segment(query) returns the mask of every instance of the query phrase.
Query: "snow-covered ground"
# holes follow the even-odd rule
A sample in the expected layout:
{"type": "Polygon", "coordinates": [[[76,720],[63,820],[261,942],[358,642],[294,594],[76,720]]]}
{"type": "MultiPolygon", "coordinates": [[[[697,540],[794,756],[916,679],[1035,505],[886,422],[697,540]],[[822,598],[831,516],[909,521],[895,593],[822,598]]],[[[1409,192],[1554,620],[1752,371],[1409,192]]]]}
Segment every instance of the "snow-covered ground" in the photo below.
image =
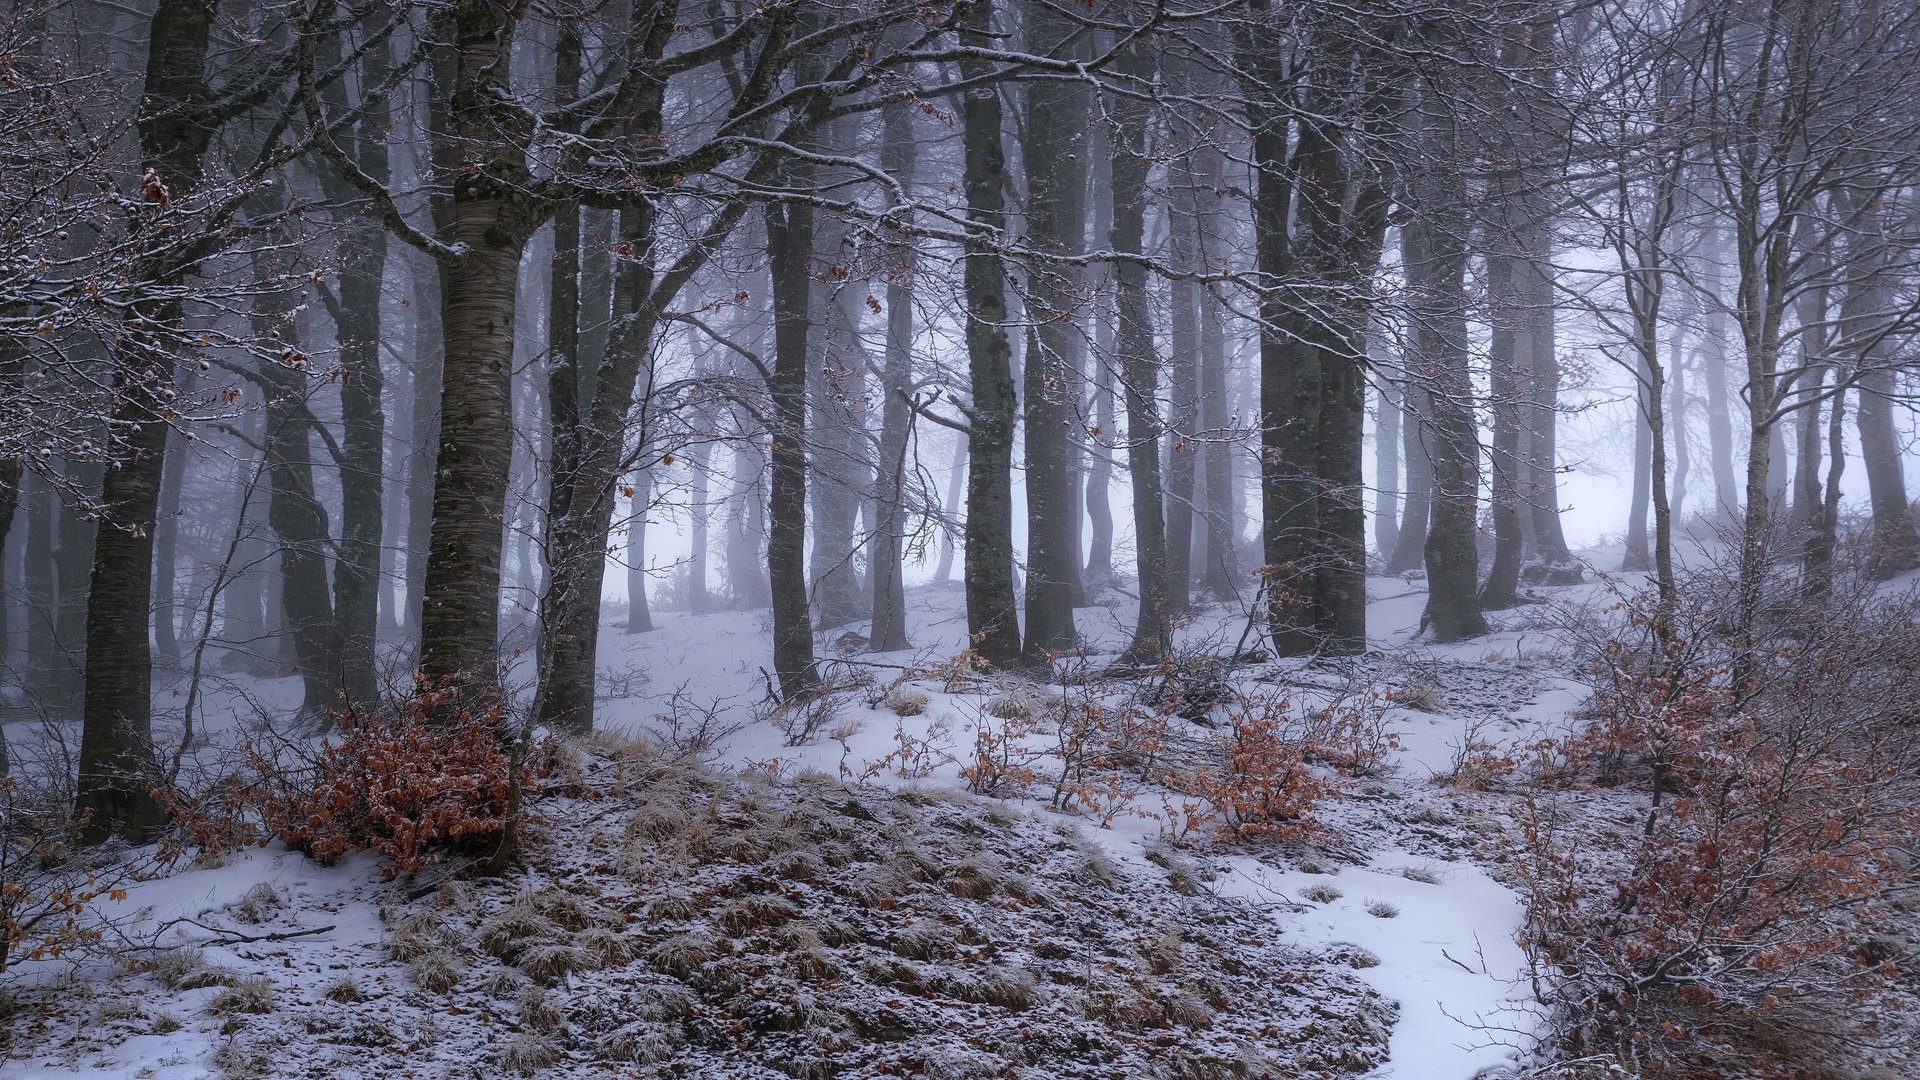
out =
{"type": "MultiPolygon", "coordinates": [[[[1463,1080],[1513,1067],[1538,1022],[1516,933],[1522,917],[1521,899],[1499,879],[1508,797],[1439,784],[1470,722],[1483,725],[1481,737],[1523,743],[1551,734],[1583,697],[1533,608],[1518,609],[1495,635],[1443,649],[1413,641],[1424,597],[1419,584],[1381,577],[1368,583],[1375,654],[1355,660],[1268,664],[1239,675],[1285,688],[1303,703],[1357,680],[1380,691],[1416,684],[1431,688],[1417,708],[1389,707],[1384,714],[1398,743],[1385,770],[1343,782],[1343,796],[1323,808],[1324,836],[1316,843],[1218,848],[1201,855],[1211,891],[1256,905],[1304,956],[1347,957],[1359,980],[1398,1004],[1386,1062],[1367,1076],[1463,1080]]],[[[448,1039],[458,1020],[339,1000],[405,989],[410,976],[388,946],[406,882],[386,883],[368,859],[324,869],[274,847],[133,885],[110,909],[119,931],[170,943],[215,941],[198,955],[227,978],[205,979],[170,971],[123,975],[99,963],[43,964],[17,978],[19,1006],[0,1077],[194,1078],[212,1075],[328,1075],[306,1060],[246,1060],[244,1010],[233,981],[270,978],[273,1009],[316,1032],[362,1024],[365,1045],[415,1050],[448,1039]],[[156,977],[176,983],[166,994],[151,990],[156,977]]],[[[915,678],[905,688],[927,695],[924,712],[901,718],[885,702],[849,695],[829,727],[799,747],[764,718],[769,620],[764,612],[656,613],[653,633],[628,636],[611,617],[602,639],[601,725],[614,731],[666,733],[676,697],[682,737],[689,717],[717,705],[715,758],[725,767],[862,776],[872,785],[965,785],[960,770],[985,700],[977,688],[947,694],[937,679],[915,678]],[[868,766],[899,749],[902,735],[944,747],[949,756],[911,780],[868,766]]],[[[839,670],[870,672],[880,686],[959,652],[965,634],[960,590],[928,587],[909,592],[911,651],[887,655],[849,651],[839,670]]],[[[1142,793],[1136,814],[1121,812],[1106,823],[1065,817],[1131,872],[1158,874],[1151,857],[1163,851],[1158,795],[1142,793]]],[[[1116,653],[1133,622],[1130,605],[1116,593],[1112,605],[1078,612],[1090,654],[1116,653]]],[[[271,711],[298,695],[293,680],[242,682],[221,699],[229,713],[271,711]]],[[[1235,644],[1245,613],[1222,606],[1205,611],[1181,631],[1181,640],[1235,644]]],[[[1596,592],[1587,586],[1549,591],[1556,603],[1581,603],[1596,592]]],[[[1017,800],[1020,809],[1044,812],[1042,802],[1017,800]]]]}

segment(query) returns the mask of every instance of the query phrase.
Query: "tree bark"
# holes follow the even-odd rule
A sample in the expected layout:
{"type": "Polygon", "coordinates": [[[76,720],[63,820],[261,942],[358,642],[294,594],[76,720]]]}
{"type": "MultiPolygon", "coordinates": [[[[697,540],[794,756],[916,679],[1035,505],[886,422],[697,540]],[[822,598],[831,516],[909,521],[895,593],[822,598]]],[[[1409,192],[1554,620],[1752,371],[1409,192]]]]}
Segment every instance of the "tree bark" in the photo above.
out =
{"type": "Polygon", "coordinates": [[[629,613],[625,631],[630,635],[654,630],[646,588],[649,576],[646,552],[647,516],[651,505],[653,484],[651,470],[643,465],[630,476],[631,500],[631,515],[628,525],[626,552],[627,588],[629,603],[629,613]]]}
{"type": "MultiPolygon", "coordinates": [[[[1429,434],[1432,414],[1428,389],[1410,377],[1397,388],[1400,411],[1405,504],[1395,545],[1387,561],[1388,573],[1404,574],[1423,568],[1425,542],[1429,527],[1433,492],[1433,462],[1429,434]]],[[[1402,232],[1403,251],[1408,237],[1402,232]]]]}
{"type": "Polygon", "coordinates": [[[819,683],[814,658],[805,550],[807,468],[805,439],[808,385],[811,288],[812,208],[801,201],[782,206],[769,206],[765,213],[774,310],[775,356],[773,374],[768,387],[772,405],[771,425],[768,564],[772,596],[774,666],[782,696],[791,700],[819,683]]]}
{"type": "MultiPolygon", "coordinates": [[[[101,515],[95,540],[86,619],[86,674],[75,815],[80,837],[91,844],[114,834],[139,838],[161,826],[164,816],[151,789],[150,723],[152,690],[149,627],[153,598],[153,542],[169,427],[165,419],[174,397],[172,361],[157,347],[135,340],[128,360],[115,371],[114,429],[126,435],[103,479],[101,515]]],[[[149,53],[137,126],[142,163],[175,201],[188,196],[200,185],[203,159],[214,135],[201,108],[211,96],[206,68],[216,5],[210,0],[160,0],[149,23],[149,53]]],[[[138,314],[150,325],[172,325],[185,316],[179,300],[165,300],[138,314]]],[[[182,281],[189,268],[156,264],[145,269],[158,281],[182,281]]]]}
{"type": "Polygon", "coordinates": [[[431,532],[423,583],[419,669],[428,682],[451,681],[488,693],[497,682],[505,500],[510,477],[512,438],[511,394],[520,262],[526,242],[546,209],[531,200],[525,154],[498,134],[496,103],[504,95],[517,14],[498,5],[464,5],[454,9],[451,54],[443,65],[444,131],[436,131],[436,165],[453,164],[443,233],[458,254],[442,259],[442,319],[444,350],[431,532]]]}
{"type": "MultiPolygon", "coordinates": [[[[1033,326],[1023,372],[1023,392],[1027,533],[1024,643],[1030,662],[1042,662],[1049,653],[1072,648],[1078,639],[1074,621],[1075,590],[1079,583],[1078,494],[1075,483],[1073,435],[1084,362],[1078,314],[1078,282],[1069,270],[1039,264],[1029,269],[1026,307],[1033,326]]],[[[1026,220],[1028,245],[1050,254],[1075,255],[1085,247],[1089,100],[1077,81],[1042,79],[1027,86],[1022,151],[1027,190],[1026,220]]],[[[1061,42],[1077,42],[1072,24],[1040,3],[1027,6],[1026,31],[1030,50],[1057,51],[1061,42]]],[[[1081,57],[1086,50],[1074,44],[1068,56],[1081,57]]]]}
{"type": "MultiPolygon", "coordinates": [[[[1171,647],[1171,598],[1169,586],[1160,447],[1162,419],[1157,407],[1160,370],[1146,288],[1146,267],[1138,260],[1123,260],[1114,267],[1117,359],[1127,418],[1127,458],[1132,489],[1138,592],[1137,620],[1131,641],[1121,658],[1121,664],[1150,665],[1162,659],[1171,647]]],[[[1108,139],[1113,212],[1110,245],[1115,252],[1143,254],[1146,186],[1150,150],[1144,105],[1124,98],[1111,98],[1106,107],[1116,120],[1108,139]]],[[[1125,53],[1115,70],[1144,79],[1151,72],[1151,58],[1136,49],[1125,53]]]]}
{"type": "MultiPolygon", "coordinates": [[[[885,291],[886,330],[881,378],[882,420],[876,488],[877,517],[869,572],[871,589],[869,648],[881,652],[909,649],[904,598],[904,548],[908,511],[904,504],[907,456],[913,418],[906,397],[912,387],[913,299],[910,283],[916,266],[911,238],[902,240],[896,248],[899,265],[891,268],[885,291]]],[[[905,187],[912,185],[917,159],[906,101],[894,100],[883,107],[880,167],[905,187]]]]}
{"type": "MultiPolygon", "coordinates": [[[[972,648],[990,667],[1016,667],[1021,657],[1021,638],[1013,579],[1011,456],[1017,402],[1011,366],[1005,268],[996,248],[1005,236],[1005,164],[999,89],[990,83],[966,91],[962,108],[964,151],[963,183],[967,205],[964,277],[966,329],[972,400],[969,422],[966,519],[964,524],[966,609],[972,648]]],[[[993,0],[972,0],[959,35],[964,49],[992,49],[993,0]]],[[[982,79],[992,73],[992,63],[972,56],[959,63],[963,79],[982,79]]]]}
{"type": "MultiPolygon", "coordinates": [[[[1464,274],[1467,260],[1465,209],[1441,176],[1428,174],[1415,210],[1403,232],[1404,260],[1413,310],[1415,351],[1409,376],[1425,386],[1431,414],[1434,491],[1425,543],[1428,596],[1425,622],[1437,642],[1452,642],[1488,632],[1478,601],[1477,498],[1479,483],[1479,450],[1470,379],[1464,274]]],[[[1452,116],[1425,94],[1418,106],[1418,121],[1436,163],[1452,160],[1456,146],[1452,116]]]]}

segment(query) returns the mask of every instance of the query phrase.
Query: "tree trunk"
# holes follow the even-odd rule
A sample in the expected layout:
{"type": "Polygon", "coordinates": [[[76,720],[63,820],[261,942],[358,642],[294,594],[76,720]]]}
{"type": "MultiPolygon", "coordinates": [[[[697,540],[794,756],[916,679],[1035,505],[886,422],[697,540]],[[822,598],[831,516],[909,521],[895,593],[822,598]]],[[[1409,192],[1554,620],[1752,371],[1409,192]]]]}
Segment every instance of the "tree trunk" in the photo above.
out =
{"type": "MultiPolygon", "coordinates": [[[[1218,599],[1236,598],[1240,588],[1238,537],[1234,499],[1234,443],[1231,437],[1231,405],[1228,392],[1230,360],[1220,300],[1209,292],[1203,292],[1200,299],[1200,426],[1207,435],[1201,451],[1202,477],[1202,552],[1201,589],[1218,599]]],[[[1218,183],[1218,154],[1202,151],[1200,174],[1203,182],[1218,183]]],[[[1220,212],[1218,195],[1208,190],[1202,197],[1203,222],[1214,220],[1220,212]]],[[[1208,256],[1203,230],[1202,257],[1208,256]]]]}
{"type": "Polygon", "coordinates": [[[632,634],[649,632],[654,630],[646,588],[649,576],[646,555],[647,516],[651,505],[653,484],[650,468],[641,467],[631,475],[629,483],[632,492],[626,549],[626,563],[629,612],[625,633],[632,634]]]}
{"type": "MultiPolygon", "coordinates": [[[[1402,459],[1405,466],[1404,492],[1405,506],[1395,545],[1387,561],[1388,573],[1403,574],[1424,568],[1424,552],[1433,497],[1433,457],[1429,435],[1432,415],[1428,389],[1410,376],[1398,389],[1401,418],[1402,459]]],[[[1408,240],[1403,230],[1403,251],[1408,240]]]]}
{"type": "Polygon", "coordinates": [[[1623,560],[1620,569],[1624,572],[1642,572],[1651,568],[1651,555],[1648,546],[1647,523],[1651,486],[1652,435],[1647,418],[1652,409],[1647,383],[1652,374],[1643,367],[1637,372],[1635,408],[1632,417],[1634,437],[1630,494],[1623,560]]]}
{"type": "MultiPolygon", "coordinates": [[[[163,814],[151,789],[150,724],[152,693],[149,627],[153,598],[153,542],[174,391],[172,363],[164,353],[135,340],[129,361],[116,366],[114,428],[125,437],[104,477],[86,615],[86,679],[75,813],[81,839],[95,843],[111,835],[144,836],[162,824],[163,814]]],[[[201,106],[210,95],[206,66],[216,5],[207,0],[160,0],[150,21],[148,58],[138,128],[142,163],[177,201],[190,195],[200,185],[203,157],[213,139],[201,106]]],[[[179,300],[166,300],[139,314],[139,321],[170,326],[185,317],[179,300]]],[[[157,265],[144,268],[158,282],[175,283],[187,276],[187,266],[157,265]]]]}
{"type": "MultiPolygon", "coordinates": [[[[915,267],[912,239],[904,239],[895,247],[899,261],[888,278],[885,294],[886,327],[881,381],[882,421],[875,490],[877,511],[869,573],[871,590],[869,648],[881,652],[909,649],[904,598],[904,549],[908,512],[904,504],[908,449],[913,417],[905,397],[912,387],[913,299],[910,284],[915,267]]],[[[890,101],[882,110],[883,138],[879,166],[906,188],[912,184],[917,159],[906,102],[890,101]]]]}
{"type": "Polygon", "coordinates": [[[772,403],[768,563],[772,593],[774,667],[782,696],[791,699],[817,685],[810,617],[806,560],[807,452],[805,444],[811,295],[812,207],[797,201],[784,206],[769,206],[765,212],[774,309],[775,354],[773,374],[768,387],[772,403]]]}
{"type": "Polygon", "coordinates": [[[446,265],[442,308],[445,343],[430,541],[424,574],[420,648],[422,673],[430,680],[455,679],[489,686],[497,676],[504,513],[512,447],[511,384],[519,263],[526,237],[510,220],[511,211],[500,198],[471,192],[461,183],[455,189],[452,237],[468,251],[446,265]]]}
{"type": "MultiPolygon", "coordinates": [[[[1520,478],[1529,464],[1521,459],[1521,393],[1530,373],[1522,370],[1516,347],[1521,338],[1515,327],[1529,316],[1515,294],[1515,258],[1495,250],[1487,254],[1485,261],[1491,324],[1488,355],[1490,402],[1493,424],[1490,452],[1491,482],[1491,508],[1495,540],[1494,556],[1478,600],[1483,611],[1512,608],[1517,601],[1523,544],[1520,478]]],[[[1496,234],[1505,240],[1510,222],[1501,221],[1496,234]]],[[[1514,199],[1510,190],[1495,197],[1509,205],[1514,199]]]]}
{"type": "MultiPolygon", "coordinates": [[[[1075,646],[1074,601],[1079,578],[1078,509],[1073,441],[1084,361],[1077,311],[1078,272],[1039,264],[1030,269],[1025,303],[1033,325],[1023,371],[1023,393],[1027,534],[1024,644],[1030,661],[1042,662],[1048,654],[1075,646]]],[[[1073,256],[1085,247],[1089,100],[1079,83],[1067,80],[1041,80],[1027,85],[1022,152],[1027,184],[1027,241],[1034,249],[1073,256]]],[[[1042,5],[1028,5],[1026,30],[1030,50],[1052,50],[1063,41],[1077,42],[1069,22],[1042,5]]],[[[1075,43],[1069,56],[1079,58],[1086,51],[1075,43]]]]}
{"type": "MultiPolygon", "coordinates": [[[[1008,338],[1005,269],[997,250],[1004,236],[1006,182],[999,89],[990,83],[966,91],[963,105],[964,187],[967,206],[964,278],[967,347],[972,395],[964,533],[967,622],[973,650],[988,664],[999,669],[1019,664],[1021,640],[1013,579],[1011,455],[1017,404],[1008,338]]],[[[963,49],[992,49],[994,12],[992,0],[973,0],[959,34],[963,49]]],[[[970,57],[959,62],[963,79],[984,79],[994,68],[988,61],[970,57]]]]}
{"type": "MultiPolygon", "coordinates": [[[[1185,611],[1190,601],[1199,445],[1197,439],[1200,399],[1200,351],[1198,311],[1205,290],[1191,281],[1175,280],[1169,283],[1169,372],[1168,445],[1166,449],[1166,582],[1168,610],[1175,616],[1185,611]]],[[[1198,212],[1195,181],[1189,168],[1176,167],[1177,185],[1167,202],[1168,251],[1175,270],[1185,273],[1198,272],[1198,212]]]]}
{"type": "MultiPolygon", "coordinates": [[[[1375,480],[1376,488],[1374,513],[1375,543],[1383,560],[1389,558],[1398,545],[1400,526],[1399,518],[1401,414],[1398,395],[1383,377],[1377,386],[1375,443],[1376,457],[1375,480]]],[[[1383,371],[1387,365],[1376,362],[1375,371],[1383,371]]]]}
{"type": "Polygon", "coordinates": [[[1715,487],[1715,516],[1731,521],[1742,504],[1734,470],[1731,400],[1727,380],[1728,361],[1726,351],[1730,335],[1724,291],[1724,262],[1728,255],[1724,232],[1716,227],[1706,231],[1700,258],[1700,277],[1707,314],[1701,360],[1701,371],[1708,415],[1709,464],[1715,487]]]}
{"type": "Polygon", "coordinates": [[[25,664],[22,681],[30,699],[47,708],[55,698],[55,669],[58,662],[58,592],[55,556],[55,524],[65,512],[51,484],[37,473],[26,473],[24,480],[24,547],[23,585],[25,600],[25,664]]]}
{"type": "Polygon", "coordinates": [[[933,580],[939,583],[951,582],[956,551],[955,530],[951,527],[961,513],[968,457],[968,436],[956,433],[941,517],[943,532],[939,557],[933,580]]]}
{"type": "Polygon", "coordinates": [[[267,474],[269,478],[268,520],[279,541],[281,605],[302,679],[303,701],[299,716],[308,724],[324,728],[327,713],[336,706],[341,690],[341,640],[329,589],[327,555],[331,533],[328,513],[316,495],[310,440],[315,421],[301,397],[305,389],[298,376],[273,378],[276,385],[267,409],[266,426],[267,474]]]}
{"type": "MultiPolygon", "coordinates": [[[[1429,175],[1419,204],[1403,232],[1403,255],[1413,310],[1415,351],[1409,377],[1425,385],[1431,416],[1434,492],[1425,544],[1428,599],[1425,621],[1437,642],[1451,642],[1485,633],[1489,629],[1478,604],[1478,559],[1476,531],[1479,454],[1469,363],[1464,275],[1467,259],[1465,209],[1443,178],[1429,175]]],[[[1451,161],[1455,145],[1452,117],[1428,97],[1419,103],[1420,122],[1438,161],[1451,161]]]]}
{"type": "MultiPolygon", "coordinates": [[[[1160,370],[1146,289],[1146,268],[1139,261],[1125,260],[1114,266],[1117,325],[1116,348],[1127,418],[1126,446],[1132,491],[1138,590],[1138,613],[1132,640],[1120,659],[1122,664],[1151,665],[1164,658],[1171,645],[1171,618],[1160,450],[1161,419],[1157,407],[1160,370]]],[[[1116,97],[1106,104],[1116,123],[1108,138],[1113,214],[1109,245],[1115,252],[1143,254],[1146,183],[1150,152],[1144,104],[1116,97]]],[[[1147,77],[1152,69],[1149,55],[1130,49],[1115,67],[1125,74],[1147,77]]]]}
{"type": "MultiPolygon", "coordinates": [[[[349,224],[342,247],[336,322],[342,372],[339,480],[341,487],[340,537],[333,582],[333,608],[337,622],[339,686],[349,703],[363,709],[377,703],[378,687],[375,667],[382,586],[386,421],[383,403],[385,381],[379,346],[383,336],[381,303],[387,257],[387,234],[379,220],[365,213],[349,224]]],[[[376,96],[360,103],[353,154],[360,170],[379,184],[389,184],[392,172],[385,143],[393,114],[386,100],[376,96]]],[[[370,51],[363,70],[363,85],[384,82],[392,63],[390,41],[383,41],[370,51]]],[[[352,186],[329,170],[323,173],[330,197],[351,202],[352,186]]],[[[346,110],[344,79],[329,86],[336,110],[346,110]]],[[[337,54],[336,38],[322,51],[337,54]]]]}

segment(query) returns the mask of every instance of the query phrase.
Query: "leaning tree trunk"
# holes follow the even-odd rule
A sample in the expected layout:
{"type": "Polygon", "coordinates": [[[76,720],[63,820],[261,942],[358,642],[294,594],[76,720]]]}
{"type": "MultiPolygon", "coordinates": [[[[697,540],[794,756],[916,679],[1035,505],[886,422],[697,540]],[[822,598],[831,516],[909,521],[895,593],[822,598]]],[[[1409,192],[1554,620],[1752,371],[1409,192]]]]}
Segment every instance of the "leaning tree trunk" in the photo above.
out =
{"type": "MultiPolygon", "coordinates": [[[[1022,652],[1013,578],[1011,456],[1017,402],[1011,366],[1005,269],[997,248],[1004,238],[1006,177],[999,89],[989,83],[966,91],[963,108],[964,186],[967,205],[964,280],[967,346],[973,404],[970,415],[965,538],[965,585],[968,631],[975,652],[993,668],[1018,665],[1022,652]]],[[[993,0],[973,0],[960,36],[963,48],[983,51],[992,48],[993,0]]],[[[962,79],[983,80],[993,72],[992,64],[971,54],[960,62],[962,79]]]]}

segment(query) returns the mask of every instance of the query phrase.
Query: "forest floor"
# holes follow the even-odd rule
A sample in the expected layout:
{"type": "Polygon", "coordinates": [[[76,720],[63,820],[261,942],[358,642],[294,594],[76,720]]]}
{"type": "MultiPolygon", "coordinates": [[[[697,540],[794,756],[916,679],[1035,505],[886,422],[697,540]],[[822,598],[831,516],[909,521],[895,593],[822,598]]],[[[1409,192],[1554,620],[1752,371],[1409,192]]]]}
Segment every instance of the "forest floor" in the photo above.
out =
{"type": "MultiPolygon", "coordinates": [[[[82,960],[17,971],[4,1076],[111,1078],[481,1076],[1361,1076],[1456,1080],[1509,1074],[1527,1061],[1540,1020],[1516,934],[1524,911],[1504,869],[1529,792],[1499,783],[1451,783],[1462,762],[1555,735],[1586,694],[1572,672],[1566,613],[1604,598],[1601,584],[1543,591],[1549,602],[1501,614],[1498,633],[1445,649],[1415,641],[1424,595],[1418,582],[1370,580],[1374,651],[1362,658],[1241,665],[1225,676],[1247,689],[1272,688],[1295,704],[1371,701],[1384,761],[1334,778],[1311,828],[1284,841],[1216,841],[1211,828],[1183,832],[1179,798],[1144,782],[1057,811],[1058,741],[1042,722],[997,745],[1024,772],[994,800],[967,793],[980,732],[1009,734],[1032,687],[971,677],[947,664],[965,639],[959,588],[912,589],[909,653],[850,652],[831,671],[867,673],[817,716],[770,715],[765,705],[765,613],[657,614],[650,634],[603,634],[601,718],[608,733],[574,749],[540,801],[525,874],[505,881],[386,880],[370,858],[323,868],[276,845],[134,883],[112,909],[115,933],[163,948],[135,970],[82,960]],[[702,764],[659,747],[699,748],[702,764]]],[[[1093,667],[1124,645],[1133,607],[1119,592],[1078,616],[1093,667]]],[[[1190,652],[1232,653],[1245,612],[1217,604],[1179,631],[1190,652]]],[[[284,681],[232,683],[222,699],[233,714],[273,711],[298,690],[284,681]]],[[[1608,792],[1581,793],[1580,816],[1605,831],[1628,813],[1608,792]]],[[[1158,752],[1172,757],[1212,736],[1212,727],[1177,719],[1158,752]]]]}

